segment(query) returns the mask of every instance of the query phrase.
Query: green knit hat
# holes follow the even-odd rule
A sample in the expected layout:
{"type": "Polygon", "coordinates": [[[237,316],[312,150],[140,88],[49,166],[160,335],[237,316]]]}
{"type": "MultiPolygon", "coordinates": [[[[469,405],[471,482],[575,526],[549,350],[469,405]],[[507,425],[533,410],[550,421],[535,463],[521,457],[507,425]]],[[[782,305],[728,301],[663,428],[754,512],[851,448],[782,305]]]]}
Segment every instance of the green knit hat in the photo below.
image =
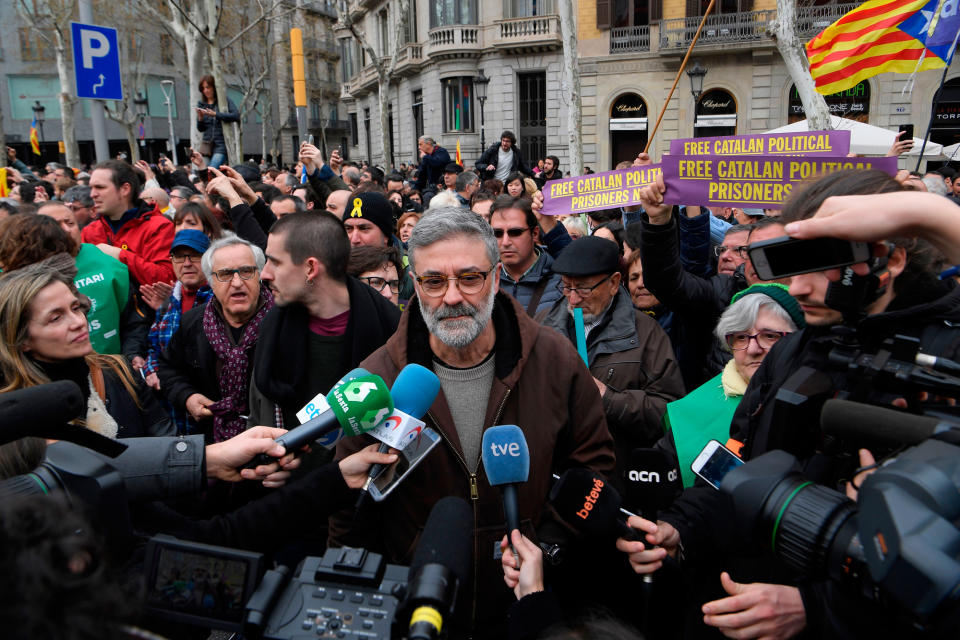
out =
{"type": "Polygon", "coordinates": [[[734,295],[731,300],[731,304],[735,303],[740,299],[748,295],[755,294],[764,294],[779,304],[787,313],[799,329],[805,328],[806,324],[803,312],[795,298],[789,294],[787,286],[777,283],[765,283],[752,285],[734,295]]]}

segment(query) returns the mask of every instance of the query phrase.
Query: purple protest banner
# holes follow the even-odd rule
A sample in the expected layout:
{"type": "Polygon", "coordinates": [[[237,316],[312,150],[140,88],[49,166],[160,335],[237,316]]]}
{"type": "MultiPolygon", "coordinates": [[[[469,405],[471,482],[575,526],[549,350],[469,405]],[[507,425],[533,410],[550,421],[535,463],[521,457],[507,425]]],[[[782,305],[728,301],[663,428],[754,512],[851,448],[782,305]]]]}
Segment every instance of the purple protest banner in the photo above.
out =
{"type": "Polygon", "coordinates": [[[642,188],[653,183],[661,172],[661,165],[647,165],[619,170],[568,178],[547,182],[542,189],[544,203],[541,213],[547,215],[576,214],[640,204],[639,193],[642,188]]]}
{"type": "Polygon", "coordinates": [[[669,151],[670,155],[774,156],[789,155],[818,155],[843,156],[849,152],[851,134],[850,130],[830,130],[767,134],[681,139],[671,140],[669,151]]]}
{"type": "Polygon", "coordinates": [[[835,172],[850,169],[858,170],[877,169],[894,176],[897,172],[897,157],[861,158],[816,156],[812,157],[786,157],[768,156],[746,159],[733,158],[725,156],[700,156],[688,157],[671,155],[662,157],[661,164],[665,186],[664,202],[668,204],[772,208],[779,208],[795,186],[835,172]]]}

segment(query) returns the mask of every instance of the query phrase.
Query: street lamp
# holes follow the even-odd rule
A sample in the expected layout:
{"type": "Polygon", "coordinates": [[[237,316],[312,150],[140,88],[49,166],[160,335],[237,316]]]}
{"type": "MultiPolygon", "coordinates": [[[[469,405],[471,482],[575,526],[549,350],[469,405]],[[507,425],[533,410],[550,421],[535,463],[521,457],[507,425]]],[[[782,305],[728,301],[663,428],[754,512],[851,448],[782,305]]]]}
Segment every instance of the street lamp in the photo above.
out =
{"type": "Polygon", "coordinates": [[[147,114],[148,104],[148,100],[143,95],[141,91],[138,91],[136,97],[133,101],[135,106],[136,114],[139,120],[139,128],[138,132],[139,144],[141,148],[145,147],[145,140],[144,119],[147,114]]]}
{"type": "Polygon", "coordinates": [[[695,60],[692,67],[686,71],[690,79],[691,90],[694,100],[694,110],[693,114],[694,128],[694,135],[696,135],[696,128],[697,108],[699,100],[703,92],[703,86],[704,78],[707,73],[707,69],[701,66],[699,60],[695,60]]]}
{"type": "Polygon", "coordinates": [[[43,125],[45,118],[45,107],[37,99],[32,107],[32,109],[36,120],[39,126],[39,130],[41,158],[40,159],[42,165],[43,157],[43,146],[44,140],[43,125]]]}
{"type": "Polygon", "coordinates": [[[176,142],[173,125],[172,114],[172,100],[174,85],[174,80],[161,80],[161,87],[164,97],[164,103],[167,108],[167,113],[169,129],[169,144],[171,155],[171,159],[174,166],[178,165],[176,146],[176,142]]]}
{"type": "Polygon", "coordinates": [[[477,77],[473,79],[476,96],[480,103],[481,115],[481,154],[485,149],[484,107],[487,96],[487,86],[491,79],[485,76],[482,70],[480,70],[477,77]]]}

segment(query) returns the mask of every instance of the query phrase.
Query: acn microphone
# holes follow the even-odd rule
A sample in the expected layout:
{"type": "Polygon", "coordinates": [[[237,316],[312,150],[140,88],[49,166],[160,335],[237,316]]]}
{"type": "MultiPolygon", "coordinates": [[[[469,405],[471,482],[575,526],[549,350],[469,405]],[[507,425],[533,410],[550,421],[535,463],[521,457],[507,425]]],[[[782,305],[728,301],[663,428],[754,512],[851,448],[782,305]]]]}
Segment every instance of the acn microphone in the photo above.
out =
{"type": "Polygon", "coordinates": [[[623,481],[625,502],[628,509],[637,512],[644,518],[653,522],[657,522],[658,512],[667,508],[683,490],[677,461],[663,450],[654,448],[635,448],[629,455],[625,469],[623,481]]]}
{"type": "Polygon", "coordinates": [[[396,619],[399,632],[407,625],[407,640],[434,640],[439,637],[445,619],[453,613],[460,587],[466,584],[472,559],[473,530],[474,522],[472,508],[461,498],[447,497],[438,501],[431,510],[410,567],[410,580],[407,595],[396,619]]]}
{"type": "MultiPolygon", "coordinates": [[[[507,539],[511,538],[512,530],[519,529],[520,523],[517,490],[517,484],[526,482],[529,474],[530,458],[525,436],[517,425],[501,425],[489,428],[483,434],[481,449],[484,470],[491,486],[497,486],[501,488],[507,527],[507,539]]],[[[511,548],[519,563],[519,556],[511,543],[511,548]]]]}

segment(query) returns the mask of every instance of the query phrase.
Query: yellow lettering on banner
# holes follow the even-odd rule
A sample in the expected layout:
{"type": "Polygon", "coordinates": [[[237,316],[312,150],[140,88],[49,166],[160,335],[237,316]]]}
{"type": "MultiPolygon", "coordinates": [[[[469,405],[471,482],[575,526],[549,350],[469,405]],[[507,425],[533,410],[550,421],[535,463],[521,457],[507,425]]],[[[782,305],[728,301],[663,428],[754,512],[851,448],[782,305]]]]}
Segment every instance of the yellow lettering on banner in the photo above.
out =
{"type": "Polygon", "coordinates": [[[626,174],[626,186],[643,185],[648,185],[653,183],[658,175],[663,171],[658,167],[653,169],[643,168],[628,171],[626,174]]]}
{"type": "Polygon", "coordinates": [[[681,160],[679,163],[679,176],[682,178],[700,178],[709,179],[713,178],[713,162],[706,160],[681,160]]]}
{"type": "Polygon", "coordinates": [[[551,198],[570,196],[575,193],[573,182],[556,181],[558,182],[550,182],[550,194],[551,198]]]}
{"type": "Polygon", "coordinates": [[[763,143],[762,139],[756,138],[732,138],[734,139],[718,140],[714,141],[714,148],[713,153],[718,155],[759,154],[763,152],[763,143]]]}
{"type": "Polygon", "coordinates": [[[782,202],[790,192],[790,185],[772,183],[732,182],[714,182],[709,185],[708,198],[711,202],[718,202],[723,201],[727,202],[773,204],[782,202]]]}
{"type": "Polygon", "coordinates": [[[717,174],[719,178],[736,179],[746,179],[783,180],[783,168],[781,162],[763,162],[751,160],[720,160],[717,164],[717,174]]]}
{"type": "Polygon", "coordinates": [[[684,155],[707,155],[710,153],[709,148],[709,141],[690,141],[684,143],[684,155]]]}
{"type": "Polygon", "coordinates": [[[829,134],[810,134],[808,135],[780,136],[771,137],[769,140],[769,149],[770,153],[796,153],[825,152],[832,151],[829,134]]]}
{"type": "Polygon", "coordinates": [[[587,211],[607,206],[627,204],[631,201],[631,191],[627,190],[617,190],[600,193],[596,193],[574,196],[571,201],[571,212],[587,211]]]}

